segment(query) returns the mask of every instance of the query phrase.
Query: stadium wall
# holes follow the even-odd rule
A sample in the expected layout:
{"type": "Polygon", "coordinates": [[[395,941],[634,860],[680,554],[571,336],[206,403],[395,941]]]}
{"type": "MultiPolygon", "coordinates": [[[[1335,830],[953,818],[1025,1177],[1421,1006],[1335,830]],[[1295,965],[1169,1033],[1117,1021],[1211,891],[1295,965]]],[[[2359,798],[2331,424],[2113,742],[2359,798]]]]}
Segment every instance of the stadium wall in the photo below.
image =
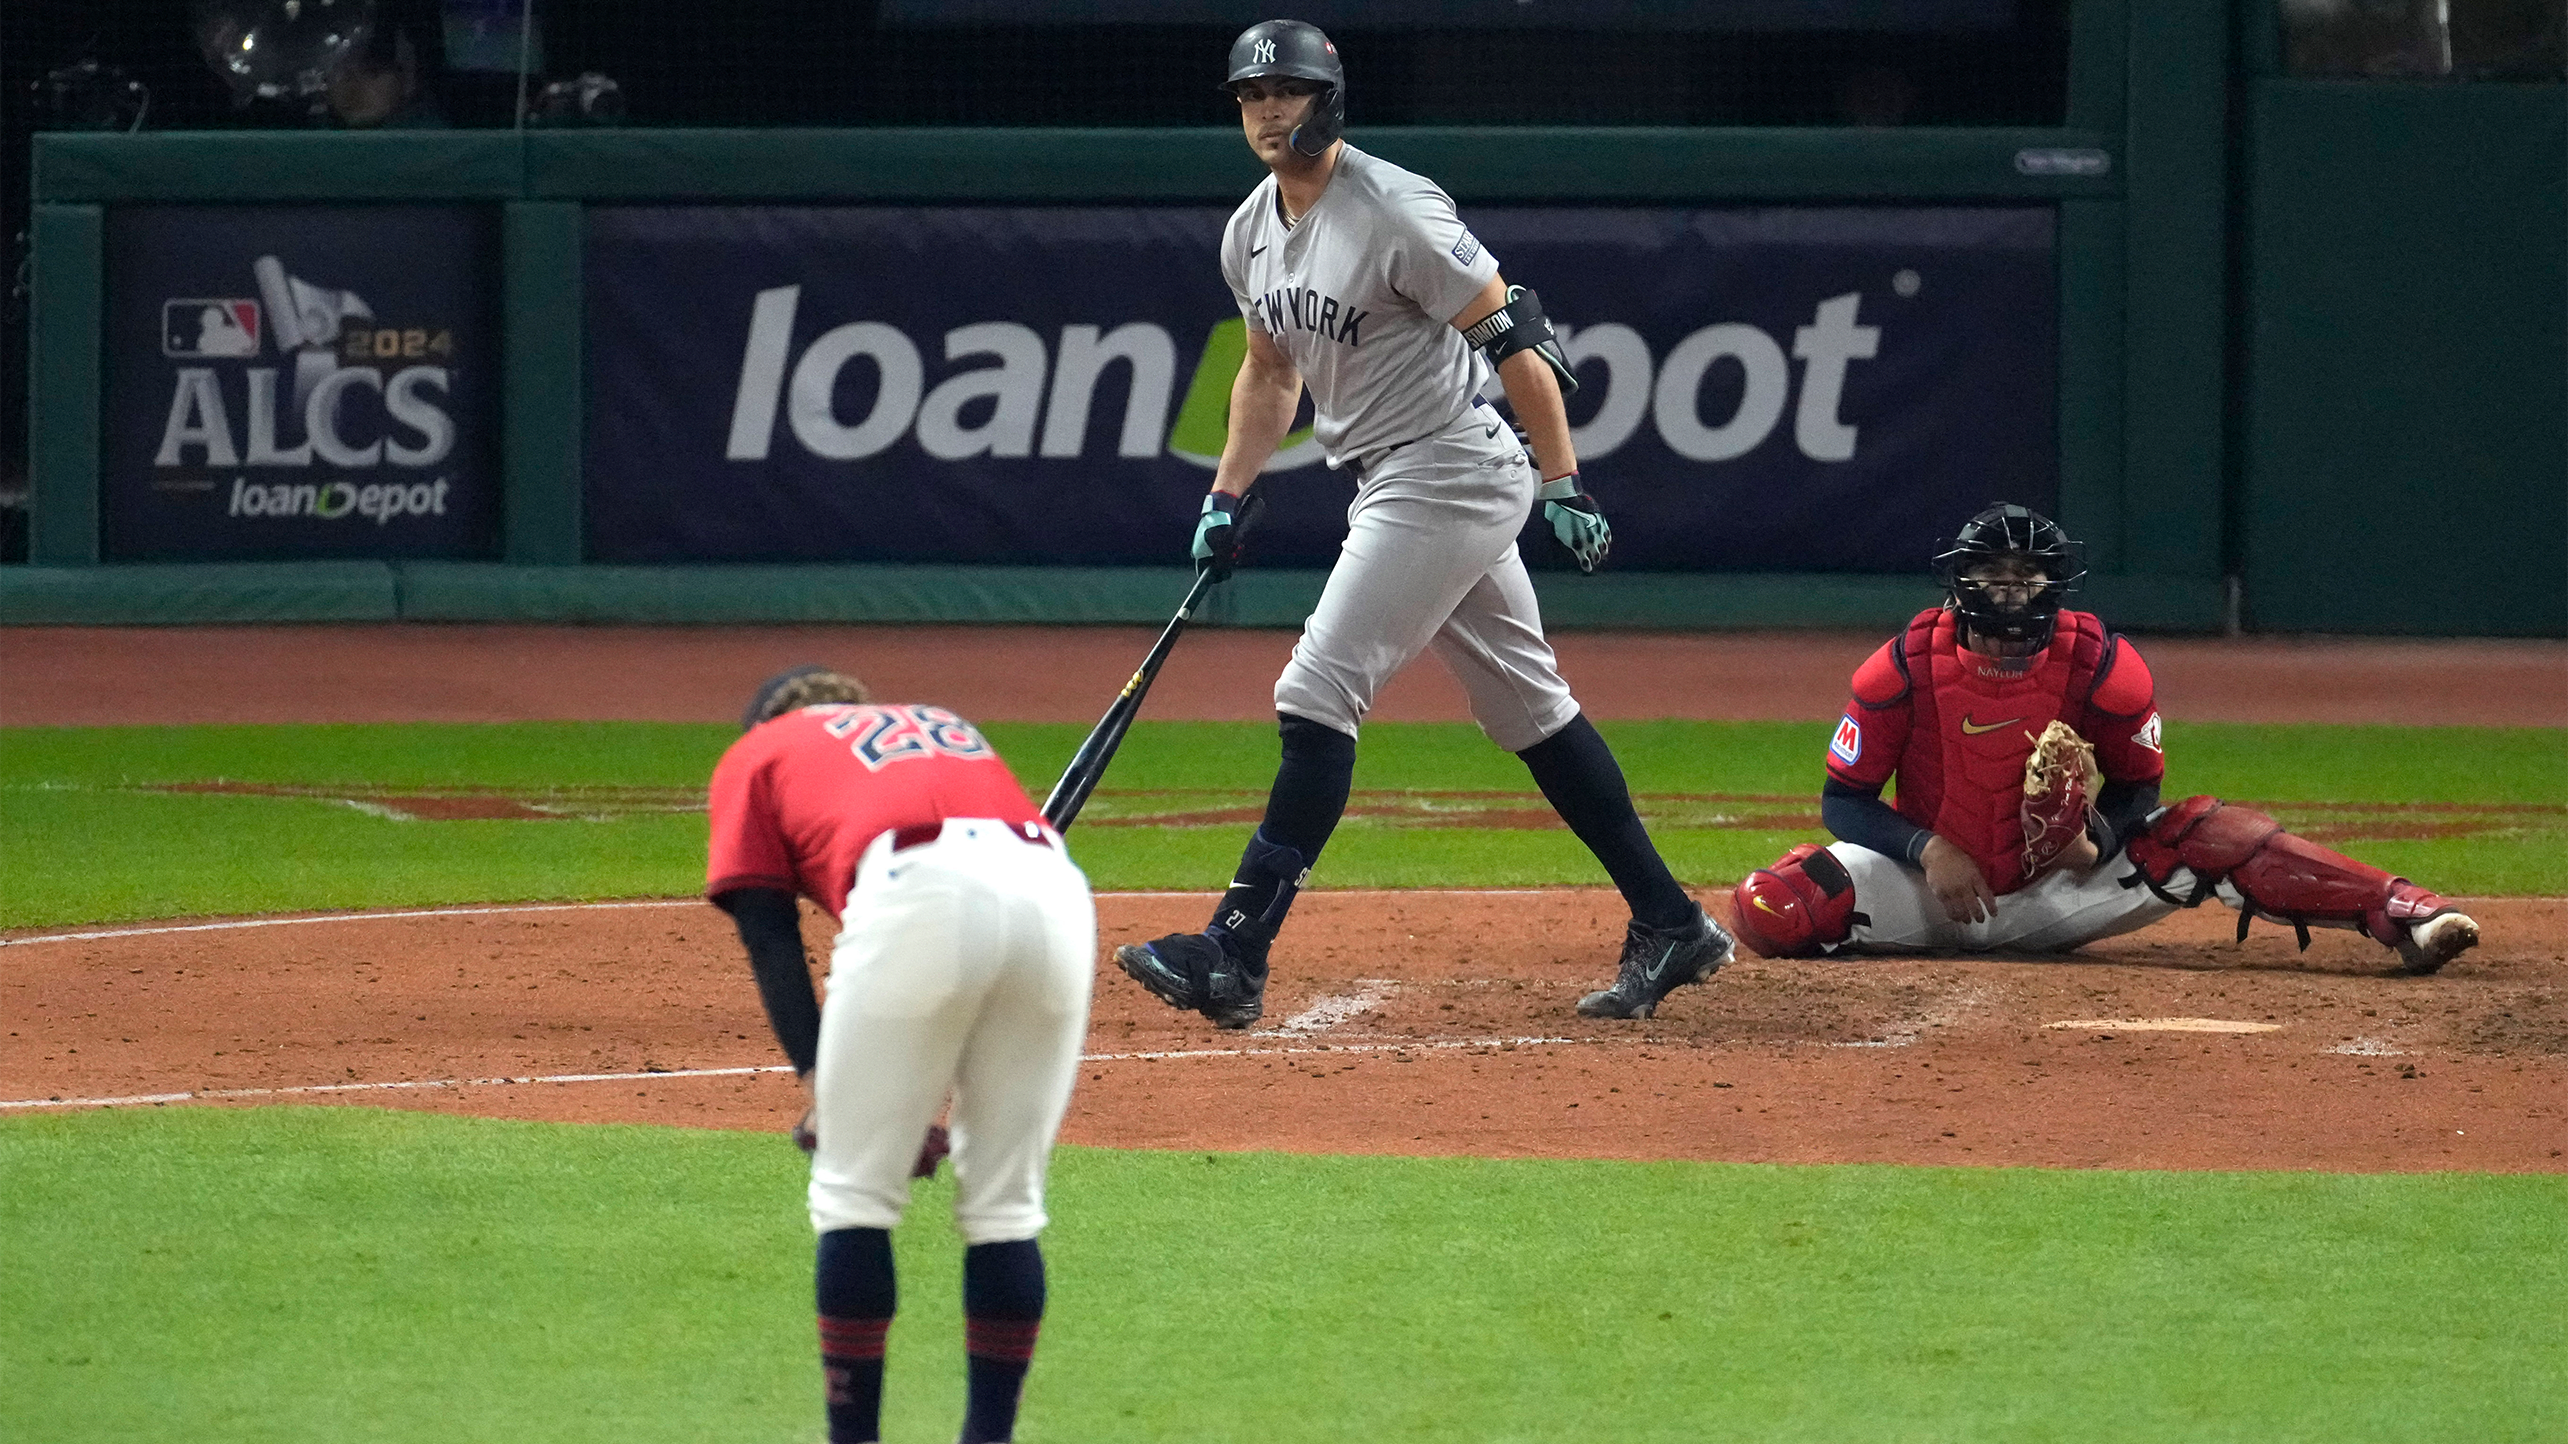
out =
{"type": "MultiPolygon", "coordinates": [[[[972,131],[700,132],[632,131],[378,135],[222,132],[133,136],[42,136],[37,149],[40,362],[34,397],[41,435],[30,568],[0,573],[0,617],[28,621],[400,616],[602,620],[1157,619],[1180,573],[1150,568],[816,566],[631,569],[583,564],[578,397],[582,208],[596,202],[1228,203],[1256,180],[1256,166],[1227,131],[972,131]],[[99,566],[99,319],[104,217],[116,206],[251,202],[481,202],[497,209],[502,240],[504,539],[498,564],[375,561],[99,566]]],[[[2122,346],[2131,264],[2123,177],[2106,131],[2070,129],[1875,132],[1615,129],[1358,131],[1361,144],[1439,178],[1463,204],[2049,204],[2059,215],[2061,512],[2093,542],[2094,600],[2126,625],[2204,630],[2222,620],[2221,556],[2202,519],[2217,516],[2217,468],[2159,480],[2150,506],[2127,506],[2122,438],[2129,406],[2122,346]]],[[[1892,621],[1924,593],[1916,582],[1879,576],[1628,574],[1597,579],[1543,578],[1547,614],[1562,625],[1847,625],[1892,621]]],[[[1300,571],[1232,590],[1226,620],[1271,625],[1297,621],[1321,574],[1300,571]]],[[[2138,310],[2212,306],[2216,295],[2162,298],[2138,310]]],[[[2196,423],[2218,449],[2216,407],[2196,423]]]]}

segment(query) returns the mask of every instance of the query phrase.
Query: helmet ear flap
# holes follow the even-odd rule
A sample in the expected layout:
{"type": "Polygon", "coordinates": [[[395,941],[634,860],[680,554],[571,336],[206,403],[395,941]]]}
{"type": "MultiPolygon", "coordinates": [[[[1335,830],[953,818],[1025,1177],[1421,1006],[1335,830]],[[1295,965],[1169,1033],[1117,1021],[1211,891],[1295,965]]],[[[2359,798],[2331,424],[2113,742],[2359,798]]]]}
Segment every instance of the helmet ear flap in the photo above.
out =
{"type": "Polygon", "coordinates": [[[1345,107],[1343,82],[1329,85],[1315,97],[1311,116],[1288,137],[1288,143],[1296,152],[1316,159],[1343,135],[1345,107]]]}

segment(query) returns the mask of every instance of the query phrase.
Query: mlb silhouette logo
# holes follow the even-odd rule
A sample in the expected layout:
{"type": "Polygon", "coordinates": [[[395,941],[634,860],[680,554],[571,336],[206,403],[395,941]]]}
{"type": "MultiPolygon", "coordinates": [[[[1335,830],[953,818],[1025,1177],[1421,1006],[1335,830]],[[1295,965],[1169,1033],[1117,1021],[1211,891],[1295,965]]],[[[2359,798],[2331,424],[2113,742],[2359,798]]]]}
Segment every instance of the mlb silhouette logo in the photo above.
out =
{"type": "Polygon", "coordinates": [[[176,298],[164,302],[162,343],[163,355],[174,358],[235,358],[256,356],[261,352],[261,306],[257,300],[230,298],[176,298]]]}

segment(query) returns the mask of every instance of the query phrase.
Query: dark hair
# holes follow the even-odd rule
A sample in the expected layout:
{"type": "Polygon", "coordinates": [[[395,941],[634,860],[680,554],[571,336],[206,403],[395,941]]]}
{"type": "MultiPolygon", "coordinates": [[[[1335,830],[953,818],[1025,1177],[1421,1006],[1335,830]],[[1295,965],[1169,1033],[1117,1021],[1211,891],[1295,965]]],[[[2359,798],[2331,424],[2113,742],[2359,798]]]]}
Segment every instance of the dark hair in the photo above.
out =
{"type": "Polygon", "coordinates": [[[765,722],[808,706],[835,703],[865,703],[872,694],[858,678],[817,664],[807,664],[783,671],[760,685],[742,716],[742,730],[746,732],[765,722]]]}

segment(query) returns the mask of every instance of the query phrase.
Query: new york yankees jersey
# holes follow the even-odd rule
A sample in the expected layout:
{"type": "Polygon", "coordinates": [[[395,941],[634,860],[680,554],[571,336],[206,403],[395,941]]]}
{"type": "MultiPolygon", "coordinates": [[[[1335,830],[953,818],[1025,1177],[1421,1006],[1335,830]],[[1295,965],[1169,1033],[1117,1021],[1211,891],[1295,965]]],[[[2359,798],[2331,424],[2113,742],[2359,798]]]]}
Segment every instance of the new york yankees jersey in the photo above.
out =
{"type": "Polygon", "coordinates": [[[1456,420],[1491,378],[1490,367],[1450,323],[1498,272],[1498,262],[1461,223],[1451,198],[1431,181],[1346,144],[1319,201],[1292,226],[1285,223],[1275,178],[1270,174],[1235,212],[1226,227],[1221,254],[1222,271],[1250,328],[1270,333],[1292,360],[1314,400],[1316,438],[1334,466],[1383,448],[1438,433],[1456,420]]]}

